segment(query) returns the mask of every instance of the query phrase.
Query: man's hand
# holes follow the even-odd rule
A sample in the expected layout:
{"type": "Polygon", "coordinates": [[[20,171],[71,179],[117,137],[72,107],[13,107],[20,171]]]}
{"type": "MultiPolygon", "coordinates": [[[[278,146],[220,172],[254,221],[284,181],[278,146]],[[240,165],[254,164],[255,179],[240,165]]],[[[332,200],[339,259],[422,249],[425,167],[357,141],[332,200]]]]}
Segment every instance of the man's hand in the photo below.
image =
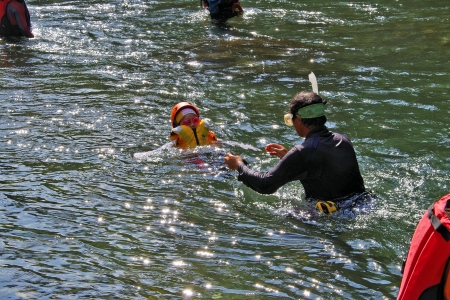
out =
{"type": "Polygon", "coordinates": [[[268,144],[265,149],[270,155],[275,155],[281,159],[282,158],[287,154],[288,150],[281,145],[274,143],[270,143],[272,144],[268,144]]]}
{"type": "Polygon", "coordinates": [[[237,155],[232,155],[231,153],[227,153],[224,158],[225,162],[225,163],[229,169],[238,171],[238,168],[239,164],[243,161],[241,157],[237,155]]]}

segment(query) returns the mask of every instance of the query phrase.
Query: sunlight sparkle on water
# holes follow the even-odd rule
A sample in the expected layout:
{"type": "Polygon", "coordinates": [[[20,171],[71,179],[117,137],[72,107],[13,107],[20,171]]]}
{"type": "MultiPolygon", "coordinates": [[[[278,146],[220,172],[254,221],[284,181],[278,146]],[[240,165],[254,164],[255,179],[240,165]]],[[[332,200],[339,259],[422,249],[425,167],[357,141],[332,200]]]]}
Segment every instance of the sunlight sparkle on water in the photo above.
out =
{"type": "Polygon", "coordinates": [[[17,130],[13,132],[16,134],[21,134],[19,135],[28,134],[29,131],[25,129],[20,129],[22,130],[17,130]]]}
{"type": "Polygon", "coordinates": [[[279,291],[270,287],[265,287],[264,285],[260,284],[255,284],[255,287],[259,289],[265,290],[267,292],[271,292],[278,293],[279,291]]]}
{"type": "Polygon", "coordinates": [[[203,257],[212,257],[215,255],[211,252],[207,251],[197,251],[196,254],[203,257]]]}
{"type": "Polygon", "coordinates": [[[294,269],[290,267],[286,267],[285,271],[286,269],[286,272],[291,273],[295,272],[294,271],[294,269]]]}
{"type": "Polygon", "coordinates": [[[186,263],[184,261],[180,260],[177,260],[173,262],[173,264],[175,267],[179,267],[186,266],[186,263]]]}
{"type": "Polygon", "coordinates": [[[200,62],[196,61],[189,61],[188,63],[187,61],[187,65],[194,67],[200,67],[202,64],[200,62]]]}

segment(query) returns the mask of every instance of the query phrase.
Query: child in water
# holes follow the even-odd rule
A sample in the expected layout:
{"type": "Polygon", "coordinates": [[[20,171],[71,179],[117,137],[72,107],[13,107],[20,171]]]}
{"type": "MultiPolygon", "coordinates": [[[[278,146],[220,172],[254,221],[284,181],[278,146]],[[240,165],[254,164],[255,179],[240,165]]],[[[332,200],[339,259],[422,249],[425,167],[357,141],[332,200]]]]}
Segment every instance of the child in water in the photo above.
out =
{"type": "Polygon", "coordinates": [[[208,123],[204,120],[200,119],[200,113],[197,107],[188,102],[180,102],[173,107],[171,111],[171,118],[172,128],[170,138],[172,140],[173,146],[184,149],[189,148],[194,148],[198,146],[202,146],[216,144],[218,140],[215,134],[209,130],[208,123]]]}

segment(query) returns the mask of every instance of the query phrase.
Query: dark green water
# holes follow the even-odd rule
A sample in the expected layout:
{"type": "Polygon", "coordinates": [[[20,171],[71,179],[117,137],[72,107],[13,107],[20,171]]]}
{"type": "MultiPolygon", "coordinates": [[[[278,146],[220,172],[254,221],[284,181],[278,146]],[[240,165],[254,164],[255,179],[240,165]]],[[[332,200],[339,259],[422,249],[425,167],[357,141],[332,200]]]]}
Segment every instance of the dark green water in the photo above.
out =
{"type": "Polygon", "coordinates": [[[213,27],[198,1],[29,1],[35,40],[0,40],[0,293],[2,299],[185,299],[396,299],[401,279],[400,268],[416,225],[427,206],[449,192],[449,74],[450,26],[448,1],[379,1],[375,3],[323,1],[241,1],[246,13],[243,18],[230,20],[227,28],[213,27]],[[257,194],[236,181],[233,173],[221,170],[224,152],[240,153],[257,169],[266,170],[278,161],[261,150],[269,142],[283,143],[287,148],[302,141],[282,121],[292,95],[301,90],[311,90],[307,75],[312,71],[318,76],[319,92],[328,100],[327,113],[330,129],[349,135],[354,144],[366,186],[377,194],[376,207],[351,219],[322,217],[307,221],[284,217],[294,206],[305,206],[302,187],[292,182],[270,197],[257,194]],[[200,150],[198,155],[209,164],[209,170],[185,161],[190,158],[173,150],[161,151],[144,161],[135,160],[132,154],[156,149],[168,141],[170,107],[183,99],[197,104],[219,138],[237,144],[225,144],[221,150],[200,150]],[[242,148],[239,144],[252,145],[261,151],[242,148]]]}

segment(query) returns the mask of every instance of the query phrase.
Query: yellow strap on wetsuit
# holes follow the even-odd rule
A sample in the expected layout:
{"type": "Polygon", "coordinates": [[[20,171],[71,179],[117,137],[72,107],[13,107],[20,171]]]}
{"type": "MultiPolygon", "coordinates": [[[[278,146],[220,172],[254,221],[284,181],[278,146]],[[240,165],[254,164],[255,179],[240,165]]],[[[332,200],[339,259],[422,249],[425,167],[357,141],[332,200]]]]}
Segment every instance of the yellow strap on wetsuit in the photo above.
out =
{"type": "Polygon", "coordinates": [[[338,210],[338,208],[334,202],[330,201],[322,201],[324,202],[319,201],[316,205],[320,211],[324,213],[325,214],[330,215],[338,210]]]}

